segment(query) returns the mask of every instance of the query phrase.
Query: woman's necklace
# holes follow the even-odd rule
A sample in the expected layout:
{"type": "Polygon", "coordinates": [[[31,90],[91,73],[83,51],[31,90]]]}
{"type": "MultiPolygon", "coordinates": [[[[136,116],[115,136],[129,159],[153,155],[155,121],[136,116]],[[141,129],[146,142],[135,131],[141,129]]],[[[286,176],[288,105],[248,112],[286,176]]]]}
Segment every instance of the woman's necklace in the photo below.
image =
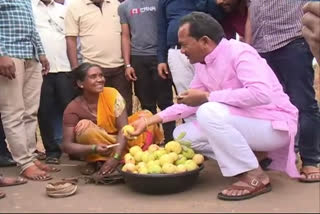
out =
{"type": "Polygon", "coordinates": [[[97,117],[97,113],[91,109],[88,103],[85,99],[86,98],[82,97],[83,101],[83,103],[84,101],[86,105],[88,110],[93,116],[97,117]]]}

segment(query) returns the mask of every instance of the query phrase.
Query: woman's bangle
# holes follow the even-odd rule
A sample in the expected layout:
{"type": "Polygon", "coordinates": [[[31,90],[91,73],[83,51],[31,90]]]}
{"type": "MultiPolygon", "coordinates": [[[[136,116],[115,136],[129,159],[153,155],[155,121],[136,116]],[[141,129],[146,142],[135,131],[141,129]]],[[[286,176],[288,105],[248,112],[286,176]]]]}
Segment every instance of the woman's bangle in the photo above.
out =
{"type": "Polygon", "coordinates": [[[92,145],[91,148],[92,153],[97,153],[97,145],[92,145]]]}
{"type": "Polygon", "coordinates": [[[149,125],[148,123],[148,119],[145,117],[143,117],[145,124],[147,130],[149,125]]]}

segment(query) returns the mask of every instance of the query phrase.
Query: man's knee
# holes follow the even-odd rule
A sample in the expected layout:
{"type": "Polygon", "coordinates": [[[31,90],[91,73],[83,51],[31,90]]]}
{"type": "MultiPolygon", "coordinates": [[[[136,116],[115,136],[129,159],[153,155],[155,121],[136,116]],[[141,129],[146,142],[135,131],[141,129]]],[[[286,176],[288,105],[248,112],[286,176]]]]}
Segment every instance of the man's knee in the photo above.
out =
{"type": "Polygon", "coordinates": [[[208,121],[217,123],[225,121],[228,115],[229,115],[229,111],[227,106],[223,104],[216,102],[208,102],[206,103],[201,105],[197,111],[196,114],[197,121],[198,121],[200,125],[207,123],[208,121]]]}

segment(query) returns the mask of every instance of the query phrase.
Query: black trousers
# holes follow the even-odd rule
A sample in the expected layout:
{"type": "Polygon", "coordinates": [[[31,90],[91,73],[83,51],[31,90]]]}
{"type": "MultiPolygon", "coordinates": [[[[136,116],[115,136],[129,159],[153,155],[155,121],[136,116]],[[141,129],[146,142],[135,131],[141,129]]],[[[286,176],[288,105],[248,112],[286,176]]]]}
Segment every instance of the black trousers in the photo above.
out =
{"type": "Polygon", "coordinates": [[[7,147],[7,145],[5,141],[5,134],[3,128],[2,122],[1,119],[1,114],[0,116],[0,156],[2,156],[11,157],[11,153],[9,151],[7,147]]]}
{"type": "Polygon", "coordinates": [[[61,151],[60,146],[62,139],[62,122],[63,114],[64,110],[69,103],[75,96],[75,90],[72,82],[71,73],[65,72],[61,72],[57,73],[49,73],[48,75],[44,76],[41,91],[40,105],[38,115],[39,126],[41,135],[46,152],[47,157],[51,157],[58,158],[61,156],[61,151]]]}
{"type": "MultiPolygon", "coordinates": [[[[158,113],[157,112],[157,105],[162,110],[174,104],[173,103],[172,79],[163,79],[158,75],[157,68],[158,63],[156,56],[131,56],[131,62],[132,66],[135,70],[137,79],[134,83],[134,89],[137,96],[141,104],[142,109],[146,109],[150,111],[154,114],[158,113]]],[[[165,138],[166,143],[174,138],[172,134],[175,127],[175,121],[163,124],[165,138]]]]}
{"type": "Polygon", "coordinates": [[[320,115],[318,105],[315,96],[315,91],[313,87],[314,79],[314,71],[312,65],[313,58],[308,45],[304,39],[300,38],[295,40],[284,47],[274,51],[266,53],[262,53],[261,56],[265,58],[277,76],[283,87],[285,92],[290,96],[290,101],[298,108],[299,112],[298,147],[301,157],[303,165],[316,165],[320,163],[320,115]]]}

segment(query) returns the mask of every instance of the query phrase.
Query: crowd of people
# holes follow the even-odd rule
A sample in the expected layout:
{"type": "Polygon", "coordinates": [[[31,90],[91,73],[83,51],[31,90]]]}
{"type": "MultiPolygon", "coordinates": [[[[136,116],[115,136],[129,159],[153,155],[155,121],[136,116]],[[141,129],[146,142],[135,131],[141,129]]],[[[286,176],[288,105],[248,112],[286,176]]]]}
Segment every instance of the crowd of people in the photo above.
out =
{"type": "MultiPolygon", "coordinates": [[[[58,165],[63,152],[88,162],[81,173],[106,176],[114,172],[126,151],[134,144],[146,149],[151,143],[164,144],[186,131],[186,140],[192,142],[192,148],[217,162],[224,177],[237,177],[236,182],[218,194],[218,198],[224,200],[243,200],[271,191],[271,182],[264,170],[268,168],[282,171],[302,182],[320,182],[320,113],[313,86],[314,74],[312,63],[314,56],[320,64],[320,2],[277,0],[127,0],[22,0],[10,1],[0,0],[0,166],[18,165],[21,177],[15,178],[0,176],[0,187],[23,184],[28,180],[43,181],[52,179],[52,173],[59,171],[58,165]],[[44,163],[37,159],[36,127],[39,126],[46,157],[44,163]],[[131,134],[133,139],[127,139],[120,130],[129,123],[136,129],[131,134]],[[132,92],[140,99],[142,111],[133,112],[132,92]],[[296,152],[301,156],[302,167],[299,172],[296,165],[296,152]],[[183,123],[176,127],[177,119],[182,119],[183,123]],[[177,94],[177,103],[174,103],[173,94],[177,94]],[[267,165],[262,164],[264,160],[269,160],[267,165]]],[[[0,199],[6,196],[0,191],[0,199]]]]}

